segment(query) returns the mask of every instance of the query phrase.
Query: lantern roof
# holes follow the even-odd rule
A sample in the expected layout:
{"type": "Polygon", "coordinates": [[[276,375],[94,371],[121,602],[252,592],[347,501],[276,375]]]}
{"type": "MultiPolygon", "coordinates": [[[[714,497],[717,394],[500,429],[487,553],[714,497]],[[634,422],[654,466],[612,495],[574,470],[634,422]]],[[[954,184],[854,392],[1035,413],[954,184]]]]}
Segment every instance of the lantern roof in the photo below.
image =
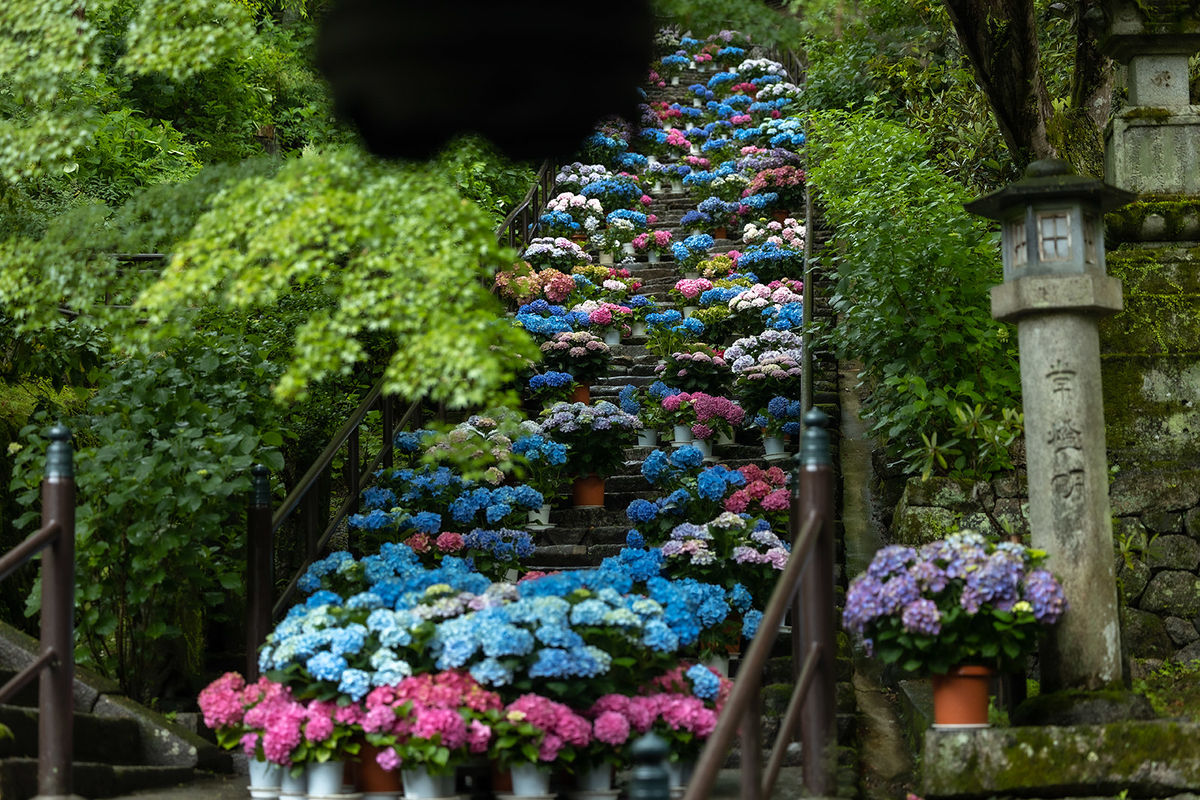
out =
{"type": "Polygon", "coordinates": [[[1060,159],[1044,159],[1030,163],[1023,179],[964,205],[967,212],[997,220],[1008,218],[1008,208],[1046,202],[1078,201],[1098,206],[1103,214],[1137,200],[1137,194],[1108,185],[1099,179],[1075,174],[1068,163],[1060,159]]]}

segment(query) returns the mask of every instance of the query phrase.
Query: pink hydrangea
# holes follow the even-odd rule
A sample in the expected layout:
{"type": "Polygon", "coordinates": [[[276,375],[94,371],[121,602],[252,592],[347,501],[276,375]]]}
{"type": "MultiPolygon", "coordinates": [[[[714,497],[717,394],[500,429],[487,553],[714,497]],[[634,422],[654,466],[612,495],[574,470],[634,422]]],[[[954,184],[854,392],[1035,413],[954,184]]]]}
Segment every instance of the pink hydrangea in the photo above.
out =
{"type": "Polygon", "coordinates": [[[236,672],[228,672],[211,683],[199,693],[198,704],[203,715],[206,726],[213,730],[230,727],[240,724],[244,716],[243,693],[246,685],[242,676],[236,672]]]}
{"type": "Polygon", "coordinates": [[[438,548],[444,552],[456,552],[460,550],[464,547],[464,540],[461,534],[453,532],[443,532],[437,537],[436,544],[438,548]]]}
{"type": "Polygon", "coordinates": [[[685,279],[679,281],[675,284],[674,289],[685,298],[690,300],[698,298],[703,292],[713,288],[712,282],[704,278],[692,279],[685,279]]]}
{"type": "Polygon", "coordinates": [[[444,746],[452,750],[462,747],[467,741],[467,726],[461,715],[456,710],[418,705],[414,705],[412,711],[411,736],[432,741],[437,740],[444,746]]]}
{"type": "Polygon", "coordinates": [[[787,489],[776,489],[762,499],[761,504],[764,510],[771,511],[784,511],[789,509],[790,505],[790,497],[787,489]]]}
{"type": "Polygon", "coordinates": [[[597,740],[611,746],[618,746],[623,744],[628,740],[632,727],[628,718],[614,711],[605,711],[597,717],[594,724],[594,735],[597,740]]]}
{"type": "Polygon", "coordinates": [[[468,729],[468,749],[473,753],[482,753],[487,751],[491,739],[492,731],[491,727],[479,720],[471,720],[468,729]]]}
{"type": "Polygon", "coordinates": [[[397,769],[401,763],[401,759],[395,749],[391,747],[387,747],[380,750],[376,756],[376,763],[385,771],[391,772],[397,769]]]}

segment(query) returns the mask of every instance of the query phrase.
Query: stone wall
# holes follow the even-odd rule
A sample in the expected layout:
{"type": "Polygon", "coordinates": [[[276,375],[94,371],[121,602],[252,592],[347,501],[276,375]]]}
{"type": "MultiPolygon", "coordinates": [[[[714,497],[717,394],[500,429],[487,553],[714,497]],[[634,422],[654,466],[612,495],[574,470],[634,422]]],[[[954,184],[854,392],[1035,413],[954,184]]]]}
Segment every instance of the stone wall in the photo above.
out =
{"type": "MultiPolygon", "coordinates": [[[[1122,599],[1123,646],[1130,657],[1184,661],[1200,659],[1200,470],[1137,467],[1117,471],[1110,488],[1117,577],[1122,599]]],[[[1028,498],[1023,473],[984,482],[961,481],[949,478],[909,479],[891,520],[889,541],[917,547],[959,529],[972,529],[988,535],[1004,535],[1010,530],[1028,536],[1028,498]]]]}

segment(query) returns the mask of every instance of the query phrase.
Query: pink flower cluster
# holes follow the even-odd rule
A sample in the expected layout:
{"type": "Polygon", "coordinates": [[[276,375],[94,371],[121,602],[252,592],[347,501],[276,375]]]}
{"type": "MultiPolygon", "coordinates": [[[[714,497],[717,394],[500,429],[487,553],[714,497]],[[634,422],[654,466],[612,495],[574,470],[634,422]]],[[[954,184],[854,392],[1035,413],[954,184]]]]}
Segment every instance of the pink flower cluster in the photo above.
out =
{"type": "Polygon", "coordinates": [[[685,149],[690,149],[691,143],[682,132],[677,129],[672,128],[668,132],[664,142],[667,146],[685,149]]]}
{"type": "Polygon", "coordinates": [[[643,252],[652,248],[660,252],[666,250],[672,243],[672,236],[671,232],[664,230],[657,230],[657,231],[641,233],[634,237],[632,243],[636,251],[643,252]]]}
{"type": "Polygon", "coordinates": [[[600,728],[609,739],[618,740],[622,730],[632,730],[642,735],[658,723],[670,730],[689,733],[701,739],[707,738],[715,728],[718,711],[710,708],[686,688],[683,693],[670,691],[632,697],[620,695],[606,695],[598,699],[587,713],[595,720],[597,738],[607,743],[618,744],[625,740],[609,742],[601,737],[600,728]]]}
{"type": "Polygon", "coordinates": [[[213,730],[233,727],[241,724],[246,710],[245,695],[246,685],[242,676],[235,672],[228,672],[211,683],[200,692],[197,703],[204,717],[205,726],[213,730]]]}
{"type": "Polygon", "coordinates": [[[740,293],[729,301],[729,311],[736,313],[742,311],[758,311],[769,306],[776,306],[785,304],[802,302],[802,296],[790,290],[787,286],[781,285],[774,288],[763,284],[756,284],[740,293]]]}
{"type": "Polygon", "coordinates": [[[741,125],[752,121],[752,117],[747,114],[742,114],[740,115],[735,115],[730,118],[730,123],[734,125],[741,125]]]}
{"type": "Polygon", "coordinates": [[[585,331],[575,331],[556,334],[553,338],[541,344],[540,348],[543,353],[556,352],[565,352],[572,357],[576,358],[583,357],[591,353],[601,354],[609,351],[608,346],[596,336],[585,331]]]}
{"type": "Polygon", "coordinates": [[[673,289],[680,294],[686,299],[690,300],[698,298],[700,294],[713,288],[712,282],[704,278],[690,279],[685,278],[677,282],[673,289]]]}
{"type": "Polygon", "coordinates": [[[261,699],[251,708],[247,710],[242,724],[248,730],[242,739],[242,745],[248,757],[254,757],[260,745],[266,759],[274,764],[286,765],[291,763],[291,754],[302,742],[304,725],[308,720],[308,712],[305,706],[292,698],[291,690],[279,684],[261,679],[259,683],[262,690],[261,699]]]}
{"type": "Polygon", "coordinates": [[[755,97],[758,91],[758,87],[754,84],[749,82],[744,82],[733,85],[730,89],[731,94],[743,93],[753,98],[755,97]]]}
{"type": "Polygon", "coordinates": [[[459,552],[464,546],[464,540],[462,534],[451,532],[443,532],[434,539],[431,535],[424,533],[416,533],[403,542],[415,552],[420,554],[429,552],[435,547],[440,554],[459,552]]]}
{"type": "Polygon", "coordinates": [[[391,735],[396,738],[397,747],[382,748],[376,759],[381,768],[394,771],[403,761],[404,744],[412,740],[432,741],[452,750],[466,747],[472,754],[485,752],[491,740],[492,729],[479,719],[467,717],[503,707],[498,694],[483,689],[468,673],[453,670],[432,674],[425,674],[409,677],[392,687],[377,687],[365,698],[366,713],[361,725],[367,733],[391,735]]]}
{"type": "Polygon", "coordinates": [[[524,694],[504,709],[504,718],[513,723],[527,722],[544,733],[539,750],[539,761],[555,761],[562,748],[569,745],[580,749],[591,743],[593,735],[592,724],[585,718],[577,714],[565,705],[538,694],[524,694]]]}
{"type": "Polygon", "coordinates": [[[605,302],[589,313],[589,319],[592,325],[604,328],[623,323],[623,318],[631,314],[632,310],[628,307],[605,302]]]}
{"type": "Polygon", "coordinates": [[[725,510],[735,513],[743,513],[756,501],[765,511],[784,511],[789,508],[790,498],[786,485],[786,474],[776,466],[764,471],[756,465],[748,465],[739,469],[746,481],[746,485],[725,499],[725,510]]]}
{"type": "Polygon", "coordinates": [[[538,274],[543,278],[543,293],[548,301],[558,303],[566,299],[575,289],[575,282],[570,276],[557,270],[546,270],[538,274]]]}
{"type": "MultiPolygon", "coordinates": [[[[690,668],[689,664],[683,663],[653,680],[653,684],[665,692],[681,694],[692,694],[691,684],[686,677],[686,672],[690,668]]],[[[720,687],[714,701],[715,710],[719,713],[723,708],[733,688],[734,682],[711,666],[707,668],[719,679],[720,687]]]]}

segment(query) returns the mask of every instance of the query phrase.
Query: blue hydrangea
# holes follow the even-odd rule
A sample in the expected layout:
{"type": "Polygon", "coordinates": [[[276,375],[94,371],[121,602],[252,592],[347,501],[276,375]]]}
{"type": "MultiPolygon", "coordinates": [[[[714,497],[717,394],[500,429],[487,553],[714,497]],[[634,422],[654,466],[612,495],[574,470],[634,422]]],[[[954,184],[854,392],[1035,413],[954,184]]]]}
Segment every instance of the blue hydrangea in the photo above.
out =
{"type": "Polygon", "coordinates": [[[744,615],[743,619],[742,636],[747,639],[753,639],[762,620],[762,612],[757,610],[751,610],[744,615]]]}
{"type": "Polygon", "coordinates": [[[696,664],[689,668],[685,674],[692,682],[692,689],[695,696],[703,700],[712,700],[716,698],[720,689],[720,680],[712,671],[702,664],[696,664]]]}
{"type": "Polygon", "coordinates": [[[729,602],[734,609],[743,614],[749,610],[752,604],[752,596],[746,587],[740,583],[736,583],[729,592],[729,602]]]}
{"type": "Polygon", "coordinates": [[[342,676],[338,687],[339,691],[350,696],[354,702],[359,702],[371,689],[371,677],[369,673],[358,669],[347,669],[342,676]]]}
{"type": "Polygon", "coordinates": [[[347,663],[344,658],[329,652],[321,652],[307,660],[305,668],[314,679],[323,681],[336,682],[341,680],[343,672],[347,669],[347,663]]]}
{"type": "MultiPolygon", "coordinates": [[[[627,508],[627,516],[633,523],[638,524],[653,521],[658,515],[658,508],[654,503],[644,499],[639,498],[632,501],[627,508]]],[[[643,466],[643,474],[645,474],[645,466],[643,466]]]]}
{"type": "Polygon", "coordinates": [[[486,658],[470,668],[469,672],[479,683],[490,686],[502,686],[510,684],[513,679],[513,671],[495,658],[486,658]]]}
{"type": "Polygon", "coordinates": [[[627,547],[633,549],[641,549],[645,548],[645,540],[642,534],[636,529],[632,529],[627,532],[626,541],[627,547]]]}

